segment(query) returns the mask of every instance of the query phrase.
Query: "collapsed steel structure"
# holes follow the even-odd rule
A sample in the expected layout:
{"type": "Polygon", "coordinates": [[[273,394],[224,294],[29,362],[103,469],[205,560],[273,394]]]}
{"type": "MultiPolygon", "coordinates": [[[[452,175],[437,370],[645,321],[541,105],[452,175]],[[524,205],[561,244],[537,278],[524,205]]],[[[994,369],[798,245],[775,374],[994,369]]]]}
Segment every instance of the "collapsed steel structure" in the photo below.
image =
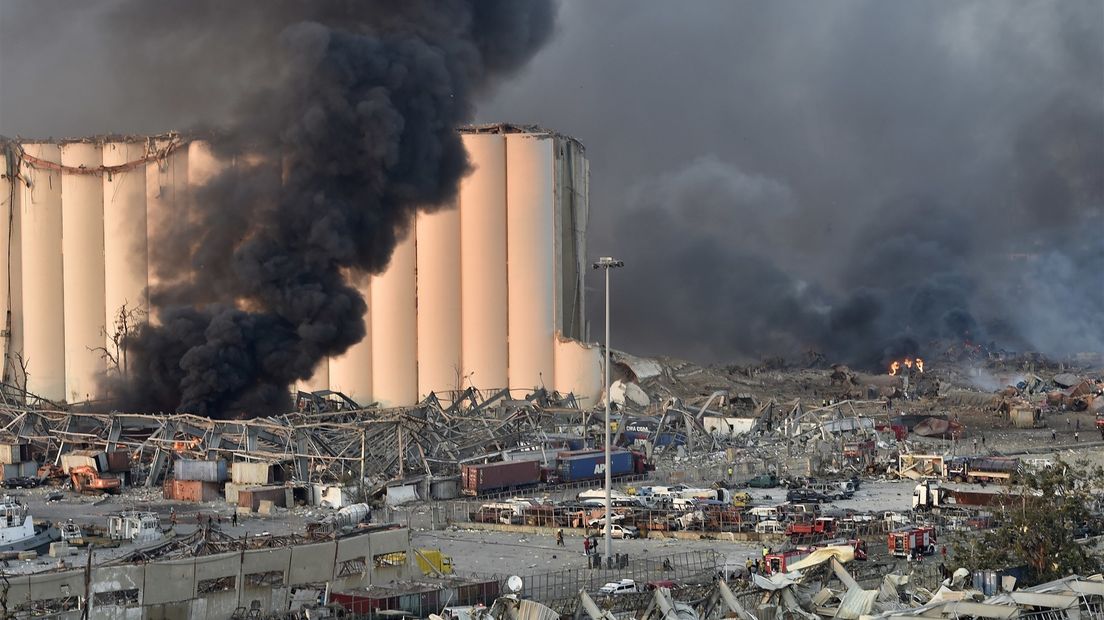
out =
{"type": "Polygon", "coordinates": [[[146,487],[155,486],[164,476],[169,459],[175,455],[191,458],[289,463],[289,478],[299,482],[336,483],[358,479],[380,484],[417,476],[455,475],[462,464],[491,459],[510,449],[537,447],[554,424],[590,424],[589,414],[579,408],[576,397],[540,389],[517,400],[505,389],[487,394],[471,388],[462,392],[438,395],[432,393],[416,406],[387,409],[360,406],[337,392],[299,393],[297,412],[252,419],[214,419],[188,414],[99,413],[65,409],[47,402],[32,406],[8,397],[0,405],[0,442],[28,444],[39,461],[57,463],[66,451],[81,448],[129,451],[146,487]]]}

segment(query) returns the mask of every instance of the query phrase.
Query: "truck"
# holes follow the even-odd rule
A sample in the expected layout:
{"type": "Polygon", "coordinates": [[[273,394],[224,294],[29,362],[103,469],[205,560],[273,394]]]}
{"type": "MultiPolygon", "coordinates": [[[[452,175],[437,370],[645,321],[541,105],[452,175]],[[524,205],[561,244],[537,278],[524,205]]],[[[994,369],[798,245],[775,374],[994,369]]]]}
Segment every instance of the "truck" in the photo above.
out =
{"type": "Polygon", "coordinates": [[[915,556],[919,554],[932,555],[936,552],[936,536],[934,528],[929,526],[909,527],[891,531],[888,535],[888,550],[891,555],[899,557],[915,556]]]}
{"type": "Polygon", "coordinates": [[[469,465],[463,465],[461,469],[461,491],[464,495],[475,496],[496,491],[502,491],[520,488],[538,484],[541,479],[541,466],[539,461],[529,460],[469,465]]]}
{"type": "MultiPolygon", "coordinates": [[[[566,483],[602,479],[605,475],[605,462],[604,452],[599,450],[585,450],[563,452],[559,453],[557,460],[558,464],[557,471],[559,480],[566,483]]],[[[611,452],[611,476],[618,477],[643,473],[643,469],[637,470],[642,457],[629,450],[618,449],[611,452]]]]}
{"type": "Polygon", "coordinates": [[[1015,477],[1020,467],[1019,459],[1012,457],[959,457],[945,463],[945,477],[956,482],[983,482],[1008,483],[1015,477]]]}
{"type": "Polygon", "coordinates": [[[836,530],[836,523],[834,518],[828,517],[822,517],[811,520],[789,522],[786,528],[786,534],[794,538],[806,535],[820,535],[831,536],[835,534],[836,530]]]}
{"type": "Polygon", "coordinates": [[[440,575],[438,576],[450,575],[454,573],[454,568],[451,556],[446,555],[439,549],[419,548],[414,550],[416,563],[421,572],[427,576],[440,575]]]}

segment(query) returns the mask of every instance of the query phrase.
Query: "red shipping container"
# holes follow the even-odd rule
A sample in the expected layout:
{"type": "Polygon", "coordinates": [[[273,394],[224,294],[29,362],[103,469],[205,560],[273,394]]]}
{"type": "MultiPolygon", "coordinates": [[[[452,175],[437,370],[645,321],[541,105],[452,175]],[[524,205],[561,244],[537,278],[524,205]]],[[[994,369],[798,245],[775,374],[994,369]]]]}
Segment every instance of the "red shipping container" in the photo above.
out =
{"type": "Polygon", "coordinates": [[[220,499],[219,483],[200,481],[189,481],[170,479],[165,480],[163,487],[163,495],[165,499],[194,502],[206,502],[220,499]]]}
{"type": "Polygon", "coordinates": [[[493,491],[526,486],[536,484],[541,480],[541,469],[540,462],[535,460],[511,461],[474,465],[463,465],[461,472],[462,494],[472,496],[493,491]]]}

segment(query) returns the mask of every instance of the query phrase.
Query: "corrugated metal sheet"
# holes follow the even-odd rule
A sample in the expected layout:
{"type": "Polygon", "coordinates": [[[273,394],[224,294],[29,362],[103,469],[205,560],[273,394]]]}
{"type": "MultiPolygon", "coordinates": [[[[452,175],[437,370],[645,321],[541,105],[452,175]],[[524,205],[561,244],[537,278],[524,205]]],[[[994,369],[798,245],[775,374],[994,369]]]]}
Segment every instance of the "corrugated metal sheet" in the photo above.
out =
{"type": "Polygon", "coordinates": [[[14,464],[7,463],[0,465],[2,469],[2,479],[6,480],[19,477],[33,477],[37,475],[38,463],[34,461],[28,461],[14,464]]]}
{"type": "Polygon", "coordinates": [[[174,477],[178,480],[188,480],[224,483],[228,478],[226,461],[221,459],[215,460],[181,459],[177,459],[174,463],[174,477]]]}
{"type": "Polygon", "coordinates": [[[231,479],[235,484],[242,485],[265,485],[274,481],[273,472],[273,465],[269,463],[239,462],[234,462],[232,468],[231,475],[231,479]]]}
{"type": "Polygon", "coordinates": [[[106,453],[109,472],[126,472],[130,470],[130,454],[126,451],[119,450],[106,453]]]}
{"type": "Polygon", "coordinates": [[[164,499],[195,502],[203,502],[214,501],[220,498],[219,485],[215,482],[187,480],[178,480],[170,478],[166,480],[163,486],[163,495],[164,499]]]}

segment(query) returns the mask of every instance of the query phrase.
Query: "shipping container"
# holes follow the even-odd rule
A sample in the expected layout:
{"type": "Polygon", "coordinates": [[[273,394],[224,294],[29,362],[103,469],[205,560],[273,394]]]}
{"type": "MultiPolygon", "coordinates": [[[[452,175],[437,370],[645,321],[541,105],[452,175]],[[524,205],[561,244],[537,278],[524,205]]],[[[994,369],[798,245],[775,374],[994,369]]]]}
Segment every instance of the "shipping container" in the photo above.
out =
{"type": "Polygon", "coordinates": [[[227,463],[224,459],[212,460],[184,459],[176,459],[174,463],[174,477],[178,480],[191,480],[222,483],[228,480],[227,463]]]}
{"type": "Polygon", "coordinates": [[[176,480],[168,477],[163,484],[163,499],[193,502],[205,502],[214,501],[220,498],[218,483],[205,481],[183,480],[176,480]]]}
{"type": "Polygon", "coordinates": [[[231,479],[235,484],[258,486],[268,485],[283,480],[279,467],[275,464],[263,462],[236,462],[232,464],[231,479]]]}
{"type": "Polygon", "coordinates": [[[232,482],[227,482],[224,486],[224,496],[227,503],[231,505],[236,505],[238,502],[238,491],[242,486],[232,482]]]}
{"type": "Polygon", "coordinates": [[[28,445],[19,443],[11,444],[0,444],[0,464],[17,464],[29,460],[29,454],[28,445]]]}
{"type": "Polygon", "coordinates": [[[106,456],[108,468],[107,471],[117,473],[130,472],[130,452],[123,450],[117,450],[115,451],[107,452],[106,456]]]}
{"type": "Polygon", "coordinates": [[[288,507],[288,490],[283,486],[253,486],[238,489],[237,498],[237,503],[239,507],[244,507],[248,508],[252,511],[257,511],[260,501],[265,500],[272,501],[275,506],[282,507],[288,507]]]}
{"type": "MultiPolygon", "coordinates": [[[[572,482],[605,478],[605,460],[604,453],[600,451],[587,451],[582,453],[560,456],[558,471],[561,482],[572,482]]],[[[632,451],[622,450],[611,451],[611,476],[616,477],[635,474],[634,457],[632,451]]]]}
{"type": "Polygon", "coordinates": [[[36,477],[39,464],[35,461],[25,461],[25,462],[13,464],[8,463],[0,464],[0,468],[2,468],[2,479],[5,480],[22,477],[36,477]]]}
{"type": "Polygon", "coordinates": [[[108,471],[108,463],[106,453],[101,450],[76,450],[62,455],[61,460],[61,465],[64,472],[68,474],[70,469],[74,467],[85,466],[91,467],[97,471],[102,473],[108,471]]]}
{"type": "Polygon", "coordinates": [[[462,465],[461,474],[462,494],[467,495],[477,495],[498,490],[504,490],[537,484],[541,477],[541,469],[539,461],[511,461],[474,465],[462,465]]]}

